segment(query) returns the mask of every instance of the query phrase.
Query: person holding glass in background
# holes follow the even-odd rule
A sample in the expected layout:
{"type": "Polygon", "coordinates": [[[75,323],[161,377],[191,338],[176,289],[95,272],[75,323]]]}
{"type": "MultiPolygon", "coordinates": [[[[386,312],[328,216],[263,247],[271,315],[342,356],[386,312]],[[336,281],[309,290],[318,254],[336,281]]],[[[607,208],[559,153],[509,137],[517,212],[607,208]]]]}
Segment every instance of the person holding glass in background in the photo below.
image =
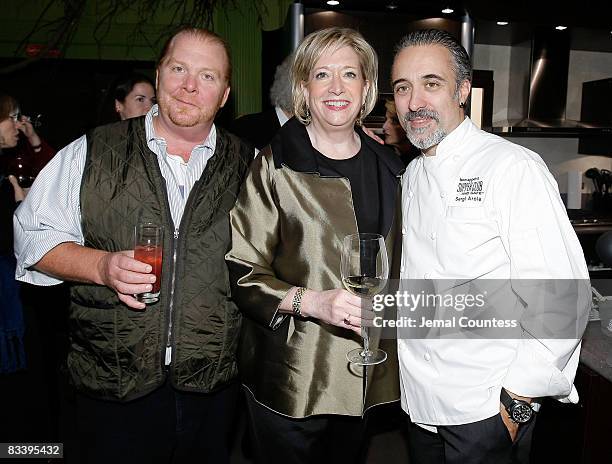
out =
{"type": "MultiPolygon", "coordinates": [[[[19,289],[14,277],[15,269],[15,259],[13,255],[13,235],[12,222],[13,214],[17,206],[25,197],[26,193],[14,175],[5,173],[4,168],[0,175],[0,288],[2,297],[0,299],[0,374],[10,373],[25,367],[25,361],[23,339],[25,328],[23,318],[21,301],[19,297],[19,289]]],[[[0,94],[0,158],[6,157],[5,150],[16,146],[19,139],[19,130],[22,124],[19,120],[17,102],[11,97],[5,94],[0,94]]]]}
{"type": "Polygon", "coordinates": [[[15,260],[13,248],[13,214],[18,205],[23,201],[35,176],[56,152],[35,132],[33,122],[29,117],[21,114],[19,103],[10,95],[0,92],[0,280],[0,355],[0,373],[12,372],[25,366],[25,356],[23,348],[24,323],[22,313],[22,304],[19,294],[19,288],[15,279],[15,260]]]}
{"type": "Polygon", "coordinates": [[[10,95],[0,93],[0,104],[2,115],[0,138],[0,149],[3,155],[0,159],[0,168],[2,173],[10,179],[14,177],[23,191],[16,194],[22,200],[21,193],[26,194],[34,179],[39,172],[55,154],[55,150],[37,133],[35,127],[40,125],[39,116],[33,118],[22,114],[18,101],[10,95]]]}
{"type": "MultiPolygon", "coordinates": [[[[244,315],[239,366],[246,392],[257,462],[357,462],[365,428],[361,417],[369,407],[399,399],[395,341],[372,338],[370,347],[382,347],[390,356],[386,362],[366,370],[368,382],[364,383],[362,368],[348,364],[346,353],[362,346],[361,329],[374,314],[362,308],[362,299],[344,290],[340,271],[343,237],[359,232],[377,233],[385,237],[391,258],[399,251],[401,220],[395,215],[399,208],[401,161],[392,151],[366,136],[360,126],[377,101],[377,54],[359,33],[347,28],[328,28],[308,35],[297,49],[292,69],[294,118],[288,121],[255,160],[230,217],[232,230],[232,248],[226,257],[232,282],[232,296],[244,315]]],[[[392,259],[392,277],[397,275],[399,262],[392,259]]]]}

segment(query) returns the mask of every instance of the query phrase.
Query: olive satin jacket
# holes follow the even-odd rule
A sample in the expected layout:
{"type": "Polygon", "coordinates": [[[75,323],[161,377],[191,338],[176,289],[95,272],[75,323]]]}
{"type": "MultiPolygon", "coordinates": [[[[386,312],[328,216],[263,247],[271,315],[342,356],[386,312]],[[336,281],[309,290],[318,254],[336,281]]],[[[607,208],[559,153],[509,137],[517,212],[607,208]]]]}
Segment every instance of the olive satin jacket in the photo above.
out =
{"type": "MultiPolygon", "coordinates": [[[[245,385],[258,402],[283,415],[298,418],[321,414],[362,415],[369,406],[399,400],[399,387],[396,340],[381,340],[378,332],[371,330],[371,347],[379,346],[389,354],[385,363],[364,370],[348,363],[345,353],[362,345],[362,339],[350,330],[326,324],[316,319],[294,317],[276,310],[291,287],[300,286],[319,291],[341,288],[340,266],[343,237],[358,232],[349,180],[343,178],[322,176],[318,173],[314,151],[305,128],[300,122],[292,118],[254,161],[230,217],[232,232],[232,248],[226,256],[232,284],[232,297],[244,315],[239,352],[239,372],[245,385]]],[[[371,205],[379,208],[379,222],[384,234],[390,262],[390,278],[398,278],[401,250],[400,176],[404,168],[399,158],[389,148],[379,145],[357,128],[361,141],[377,154],[380,205],[371,205]]]]}

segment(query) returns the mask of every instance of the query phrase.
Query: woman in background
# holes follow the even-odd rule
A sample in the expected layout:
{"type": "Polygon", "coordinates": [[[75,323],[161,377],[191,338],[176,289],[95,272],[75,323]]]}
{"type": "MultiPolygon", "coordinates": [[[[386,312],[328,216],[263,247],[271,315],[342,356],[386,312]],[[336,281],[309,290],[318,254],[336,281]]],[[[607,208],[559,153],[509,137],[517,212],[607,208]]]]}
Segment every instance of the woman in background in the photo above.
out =
{"type": "MultiPolygon", "coordinates": [[[[23,342],[24,326],[21,303],[19,296],[19,288],[15,279],[15,260],[13,248],[13,214],[17,206],[25,197],[25,193],[19,184],[16,177],[3,171],[0,175],[0,296],[0,361],[0,374],[6,374],[25,368],[25,359],[23,342]]],[[[16,100],[8,95],[0,93],[0,158],[6,155],[6,150],[15,147],[18,142],[20,129],[24,131],[16,100]]]]}
{"type": "Polygon", "coordinates": [[[112,96],[114,100],[114,107],[119,119],[123,120],[145,115],[156,102],[154,83],[146,76],[139,73],[133,73],[127,75],[121,76],[116,82],[112,91],[112,96]]]}
{"type": "Polygon", "coordinates": [[[34,127],[33,123],[29,117],[22,114],[17,100],[8,94],[0,94],[0,104],[3,119],[1,124],[0,137],[0,148],[4,153],[0,160],[0,172],[6,175],[11,174],[16,176],[22,188],[30,187],[35,177],[40,171],[55,154],[55,150],[49,146],[47,142],[39,136],[34,127]]]}
{"type": "Polygon", "coordinates": [[[404,129],[399,122],[394,100],[387,100],[385,103],[386,112],[385,117],[385,121],[383,125],[384,143],[392,148],[400,158],[406,167],[410,161],[420,154],[419,150],[411,144],[407,137],[404,129]]]}

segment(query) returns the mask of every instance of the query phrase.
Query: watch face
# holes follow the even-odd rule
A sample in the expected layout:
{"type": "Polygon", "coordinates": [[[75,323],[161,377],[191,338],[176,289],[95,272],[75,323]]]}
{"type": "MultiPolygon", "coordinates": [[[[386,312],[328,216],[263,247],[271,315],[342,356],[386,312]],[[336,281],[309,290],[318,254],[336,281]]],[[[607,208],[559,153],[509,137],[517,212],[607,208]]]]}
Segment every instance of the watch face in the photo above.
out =
{"type": "Polygon", "coordinates": [[[519,423],[525,423],[527,422],[532,418],[533,410],[529,404],[522,402],[517,401],[512,405],[511,412],[511,417],[514,422],[519,423]]]}

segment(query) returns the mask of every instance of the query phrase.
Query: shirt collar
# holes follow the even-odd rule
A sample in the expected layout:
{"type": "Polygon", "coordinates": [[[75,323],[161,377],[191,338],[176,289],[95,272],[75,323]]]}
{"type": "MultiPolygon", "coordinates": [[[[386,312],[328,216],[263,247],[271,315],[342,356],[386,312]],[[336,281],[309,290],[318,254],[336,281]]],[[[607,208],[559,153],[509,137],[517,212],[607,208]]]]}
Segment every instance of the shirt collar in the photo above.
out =
{"type": "Polygon", "coordinates": [[[279,106],[275,106],[275,111],[281,127],[286,123],[289,119],[284,112],[279,106]]]}
{"type": "MultiPolygon", "coordinates": [[[[276,169],[281,167],[284,163],[291,169],[298,172],[313,173],[318,172],[314,149],[307,134],[306,127],[293,116],[277,133],[270,143],[276,169]]],[[[364,133],[360,127],[356,126],[355,129],[361,140],[362,145],[365,145],[376,154],[382,163],[391,173],[395,177],[399,176],[404,170],[404,166],[399,157],[387,146],[378,143],[364,133]]]]}
{"type": "MultiPolygon", "coordinates": [[[[153,117],[157,117],[159,113],[159,108],[156,103],[147,113],[145,117],[145,131],[148,143],[153,142],[167,144],[164,138],[156,136],[153,121],[153,117]]],[[[200,144],[194,146],[193,150],[201,148],[208,148],[214,152],[216,145],[216,125],[213,123],[210,131],[206,139],[200,144]]]]}
{"type": "Polygon", "coordinates": [[[466,116],[464,120],[439,143],[436,149],[436,155],[432,157],[424,157],[439,162],[451,155],[461,154],[463,141],[467,136],[470,131],[472,124],[470,119],[466,116]]]}

